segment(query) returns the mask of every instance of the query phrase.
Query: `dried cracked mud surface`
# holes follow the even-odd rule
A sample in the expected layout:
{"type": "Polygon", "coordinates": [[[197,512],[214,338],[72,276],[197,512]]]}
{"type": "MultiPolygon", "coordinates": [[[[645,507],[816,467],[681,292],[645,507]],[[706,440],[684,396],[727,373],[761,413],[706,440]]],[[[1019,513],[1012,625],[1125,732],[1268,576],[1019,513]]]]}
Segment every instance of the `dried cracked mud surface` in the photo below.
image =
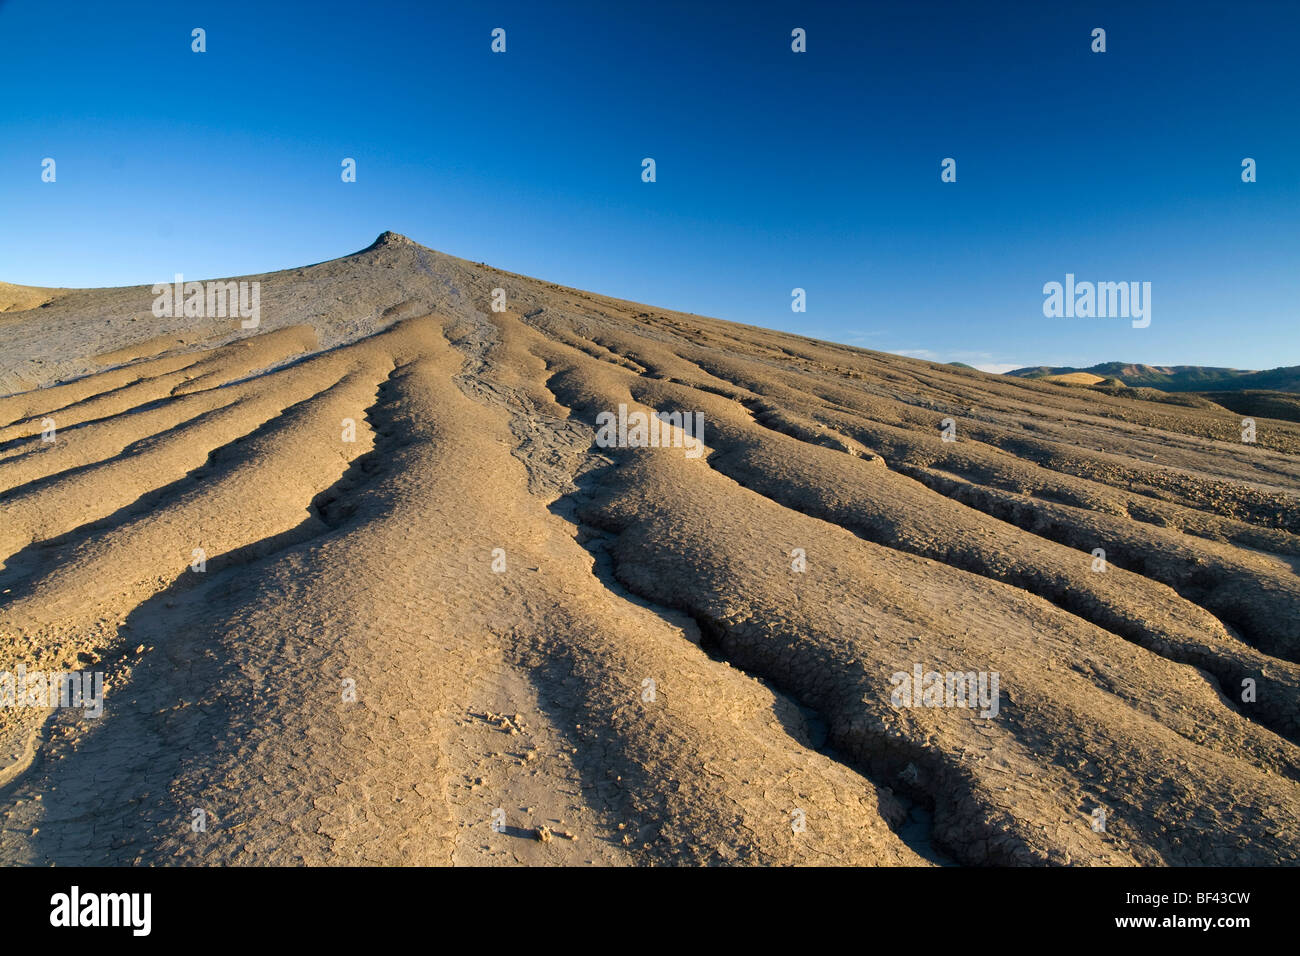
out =
{"type": "Polygon", "coordinates": [[[1295,863],[1300,856],[1300,424],[1259,419],[1257,444],[1240,442],[1240,416],[935,365],[592,295],[445,256],[390,233],[352,257],[262,276],[259,328],[227,318],[155,318],[151,288],[0,291],[0,671],[103,671],[107,689],[99,719],[74,708],[0,707],[0,864],[528,864],[1159,865],[1295,863]],[[598,446],[597,414],[628,410],[703,414],[703,450],[598,446]],[[961,706],[897,706],[893,674],[927,671],[998,675],[996,714],[961,706]]]}

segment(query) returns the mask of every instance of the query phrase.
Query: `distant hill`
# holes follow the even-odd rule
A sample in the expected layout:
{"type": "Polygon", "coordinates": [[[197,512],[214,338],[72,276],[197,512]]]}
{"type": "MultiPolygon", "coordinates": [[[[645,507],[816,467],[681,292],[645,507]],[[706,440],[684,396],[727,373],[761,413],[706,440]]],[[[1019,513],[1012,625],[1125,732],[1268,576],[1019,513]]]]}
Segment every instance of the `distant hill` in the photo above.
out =
{"type": "Polygon", "coordinates": [[[1108,362],[1085,368],[1037,366],[1018,369],[1005,373],[1009,376],[1081,383],[1088,381],[1082,376],[1095,376],[1098,380],[1114,379],[1129,387],[1138,386],[1155,388],[1170,392],[1264,390],[1284,392],[1300,392],[1300,366],[1282,367],[1261,371],[1199,366],[1154,366],[1130,363],[1108,362]]]}
{"type": "Polygon", "coordinates": [[[1300,422],[1300,394],[1277,391],[1221,391],[1212,392],[1213,401],[1220,406],[1243,415],[1300,422]]]}
{"type": "Polygon", "coordinates": [[[16,312],[32,309],[44,304],[57,297],[62,290],[16,285],[0,281],[0,312],[16,312]]]}
{"type": "Polygon", "coordinates": [[[1124,384],[1116,379],[1107,379],[1089,372],[1076,371],[1066,373],[1043,376],[1044,380],[1057,382],[1062,384],[1081,385],[1089,386],[1110,381],[1115,382],[1122,386],[1124,384]]]}

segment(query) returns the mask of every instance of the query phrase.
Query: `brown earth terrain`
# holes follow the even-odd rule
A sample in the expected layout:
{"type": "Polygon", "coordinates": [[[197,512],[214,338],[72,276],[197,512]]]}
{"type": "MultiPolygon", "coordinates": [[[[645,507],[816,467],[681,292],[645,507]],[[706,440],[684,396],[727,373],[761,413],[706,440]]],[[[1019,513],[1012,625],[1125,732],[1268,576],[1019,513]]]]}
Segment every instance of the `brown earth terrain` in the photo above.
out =
{"type": "Polygon", "coordinates": [[[363,253],[260,277],[259,327],[226,316],[156,318],[150,286],[79,291],[0,287],[0,672],[103,671],[103,716],[72,707],[0,707],[0,864],[596,864],[1095,865],[1296,864],[1300,849],[1300,423],[1258,417],[1254,443],[1242,442],[1242,416],[1210,401],[1182,404],[933,364],[593,295],[449,257],[388,232],[363,253]],[[602,447],[596,416],[627,411],[702,414],[704,447],[602,447]],[[980,709],[959,696],[899,704],[895,682],[920,670],[997,678],[996,707],[980,709]]]}

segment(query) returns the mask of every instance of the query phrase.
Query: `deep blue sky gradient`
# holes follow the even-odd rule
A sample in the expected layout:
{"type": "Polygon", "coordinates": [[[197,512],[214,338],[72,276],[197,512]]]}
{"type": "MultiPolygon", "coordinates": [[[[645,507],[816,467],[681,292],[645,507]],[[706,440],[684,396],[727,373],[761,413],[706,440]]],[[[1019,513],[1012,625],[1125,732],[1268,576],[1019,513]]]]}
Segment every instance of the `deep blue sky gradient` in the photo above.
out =
{"type": "Polygon", "coordinates": [[[701,4],[136,2],[0,0],[0,280],[37,285],[118,285],[263,272],[328,259],[360,249],[386,228],[455,255],[592,291],[873,348],[993,368],[1112,360],[1264,368],[1300,362],[1300,4],[1293,2],[1185,3],[736,3],[731,11],[701,4]],[[1041,285],[1069,272],[1082,279],[1152,282],[1152,325],[1134,330],[1126,319],[1046,319],[1041,285]],[[958,183],[940,183],[940,159],[957,158],[958,183]],[[340,182],[341,158],[357,158],[358,183],[340,182]],[[490,53],[490,30],[507,29],[508,53],[490,53]],[[808,30],[808,53],[790,52],[792,27],[808,30]],[[208,53],[191,53],[190,29],[206,28],[208,53]],[[1257,159],[1259,182],[1241,183],[1240,161],[1257,159]],[[791,313],[790,290],[807,289],[808,312],[791,313]],[[658,182],[641,183],[641,159],[656,158],[658,182]],[[1107,29],[1108,52],[1092,54],[1090,31],[1107,29]],[[40,161],[56,158],[58,182],[41,183],[40,161]]]}

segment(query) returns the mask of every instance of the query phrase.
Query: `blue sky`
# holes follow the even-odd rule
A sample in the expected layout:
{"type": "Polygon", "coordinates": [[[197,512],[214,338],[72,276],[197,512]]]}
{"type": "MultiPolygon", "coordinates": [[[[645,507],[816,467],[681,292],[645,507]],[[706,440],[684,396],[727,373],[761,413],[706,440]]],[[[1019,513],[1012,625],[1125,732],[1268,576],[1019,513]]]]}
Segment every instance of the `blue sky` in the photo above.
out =
{"type": "Polygon", "coordinates": [[[697,4],[136,2],[0,0],[0,280],[38,285],[100,286],[243,274],[302,265],[357,251],[386,228],[455,255],[601,293],[872,348],[992,368],[1126,361],[1263,368],[1300,363],[1300,3],[734,3],[732,11],[697,4]],[[1123,318],[1044,318],[1042,286],[1069,273],[1081,280],[1152,282],[1151,326],[1139,330],[1123,318]],[[957,183],[939,181],[943,158],[957,159],[957,183]],[[357,159],[357,183],[340,181],[342,158],[357,159]],[[792,28],[807,30],[807,53],[790,51],[792,28]],[[1258,182],[1241,182],[1242,158],[1257,160],[1258,182]],[[191,52],[192,28],[207,30],[207,53],[191,52]],[[807,290],[807,312],[790,311],[792,288],[807,290]],[[657,182],[641,182],[642,158],[656,159],[657,182]],[[57,182],[40,181],[44,157],[57,160],[57,182]],[[1106,29],[1107,52],[1091,52],[1093,27],[1106,29]],[[506,29],[506,53],[489,50],[494,27],[506,29]]]}

